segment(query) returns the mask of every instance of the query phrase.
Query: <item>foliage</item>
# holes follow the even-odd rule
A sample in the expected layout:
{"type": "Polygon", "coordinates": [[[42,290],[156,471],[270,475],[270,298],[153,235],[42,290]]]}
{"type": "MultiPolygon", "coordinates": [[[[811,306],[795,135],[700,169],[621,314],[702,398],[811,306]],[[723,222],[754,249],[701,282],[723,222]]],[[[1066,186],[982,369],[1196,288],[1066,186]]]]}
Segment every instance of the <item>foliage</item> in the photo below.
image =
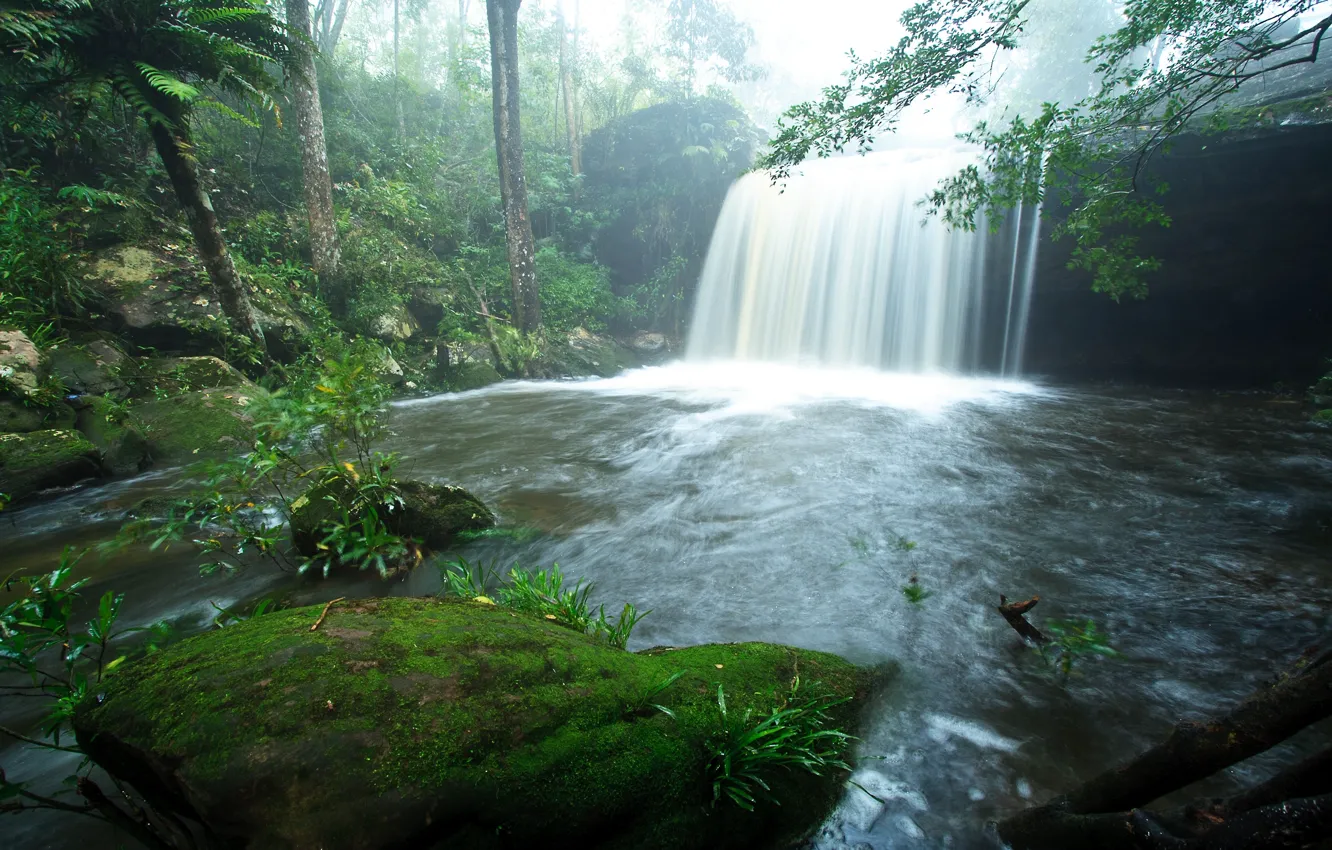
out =
{"type": "MultiPolygon", "coordinates": [[[[40,726],[42,740],[32,739],[0,726],[0,734],[44,749],[79,754],[78,746],[61,742],[68,729],[75,708],[129,657],[111,646],[135,632],[147,635],[136,652],[155,653],[171,638],[171,629],[165,624],[118,630],[117,625],[124,597],[109,590],[100,597],[90,618],[79,627],[73,613],[88,579],[74,579],[75,568],[84,553],[67,548],[58,567],[47,575],[5,578],[4,591],[16,593],[16,598],[0,610],[0,671],[9,682],[0,688],[9,698],[22,696],[43,699],[47,707],[40,726]]],[[[121,827],[114,804],[108,809],[94,804],[98,791],[89,778],[91,763],[83,758],[55,794],[37,793],[29,782],[13,781],[0,769],[0,814],[40,808],[59,809],[111,820],[121,827]],[[75,788],[84,801],[65,800],[75,788]]],[[[121,787],[120,794],[133,807],[137,802],[121,787]]]]}
{"type": "Polygon", "coordinates": [[[717,0],[669,0],[667,7],[667,40],[664,53],[677,64],[685,97],[693,96],[700,64],[709,67],[718,76],[730,82],[738,82],[757,79],[762,76],[763,71],[746,61],[747,54],[754,42],[753,28],[738,19],[726,4],[717,0]]]}
{"type": "Polygon", "coordinates": [[[389,531],[384,516],[402,508],[402,499],[394,487],[395,456],[380,453],[373,448],[385,431],[380,412],[390,390],[373,372],[385,354],[379,347],[361,342],[322,360],[314,353],[288,371],[288,386],[269,398],[252,401],[257,435],[249,454],[202,465],[202,489],[192,497],[175,504],[164,523],[148,519],[131,522],[122,531],[116,545],[147,539],[154,550],[188,538],[208,560],[200,568],[205,573],[236,570],[250,554],[262,556],[285,569],[328,571],[337,564],[375,570],[383,576],[420,558],[413,543],[389,531]],[[332,502],[334,517],[321,527],[317,555],[305,560],[287,546],[285,529],[308,492],[332,502]]]}
{"type": "Polygon", "coordinates": [[[709,766],[713,805],[725,800],[751,812],[760,800],[781,805],[771,792],[770,780],[774,771],[796,769],[820,776],[831,770],[850,770],[842,756],[853,737],[830,726],[829,711],[847,700],[824,696],[807,696],[799,692],[800,685],[798,677],[793,681],[789,694],[766,715],[755,719],[753,711],[748,709],[739,719],[730,716],[722,686],[717,687],[718,730],[710,742],[712,754],[709,766]]]}
{"type": "Polygon", "coordinates": [[[457,557],[438,565],[447,592],[458,597],[493,604],[542,617],[578,632],[602,636],[612,647],[625,648],[634,628],[649,612],[639,612],[633,604],[626,603],[618,619],[613,622],[607,620],[604,605],[593,611],[589,601],[594,586],[578,580],[569,588],[558,563],[547,569],[529,570],[515,563],[501,581],[495,565],[485,566],[457,557]],[[488,585],[497,585],[496,591],[488,591],[488,585]]]}
{"type": "Polygon", "coordinates": [[[0,74],[36,89],[57,86],[76,89],[92,97],[100,88],[114,91],[147,123],[181,130],[192,108],[207,107],[233,118],[246,119],[223,101],[208,95],[201,86],[209,83],[238,103],[262,110],[276,108],[269,94],[281,87],[272,70],[291,61],[296,42],[286,39],[284,28],[258,0],[15,0],[0,15],[0,55],[5,57],[0,74]]]}
{"type": "Polygon", "coordinates": [[[1084,621],[1062,620],[1047,620],[1042,624],[1045,631],[1051,638],[1049,643],[1036,646],[1042,657],[1065,677],[1069,676],[1075,663],[1081,658],[1096,655],[1106,657],[1115,657],[1119,654],[1109,645],[1109,636],[1098,630],[1093,620],[1088,619],[1084,621]]]}
{"type": "Polygon", "coordinates": [[[912,605],[920,605],[928,598],[933,595],[933,592],[924,589],[919,582],[918,576],[912,574],[907,583],[900,589],[903,595],[912,605]]]}
{"type": "Polygon", "coordinates": [[[588,136],[584,149],[586,175],[584,203],[593,211],[596,224],[587,235],[598,261],[609,269],[614,293],[639,303],[645,323],[672,330],[681,328],[688,313],[692,282],[700,267],[724,198],[732,182],[750,166],[761,136],[742,111],[730,103],[708,98],[695,98],[687,101],[663,103],[620,118],[588,136]]]}
{"type": "Polygon", "coordinates": [[[551,247],[544,247],[536,253],[537,276],[541,283],[543,324],[550,332],[563,333],[581,327],[593,332],[606,331],[607,318],[616,314],[617,300],[611,291],[608,270],[598,265],[579,262],[551,247]]]}
{"type": "MultiPolygon", "coordinates": [[[[1052,233],[1073,238],[1072,265],[1092,272],[1093,288],[1116,298],[1145,296],[1147,275],[1160,265],[1154,258],[1141,256],[1132,228],[1147,224],[1169,225],[1169,218],[1154,196],[1166,190],[1146,171],[1152,157],[1183,131],[1224,128],[1213,108],[1252,80],[1317,59],[1319,41],[1332,27],[1332,17],[1313,0],[1219,3],[1184,0],[1128,0],[1118,29],[1095,42],[1085,58],[1095,82],[1091,94],[1070,103],[1046,102],[1038,114],[1012,116],[1004,123],[980,122],[962,138],[983,148],[983,162],[945,181],[929,198],[929,206],[954,226],[974,229],[983,210],[996,228],[1006,211],[1021,201],[1029,205],[1053,198],[1068,208],[1067,218],[1057,223],[1052,233]],[[1299,21],[1313,11],[1312,23],[1299,21]]],[[[825,156],[850,146],[867,149],[877,133],[892,129],[906,108],[943,91],[962,93],[973,101],[982,101],[993,86],[994,59],[1021,42],[1031,0],[922,0],[901,16],[906,35],[883,57],[867,61],[854,57],[845,82],[825,89],[822,100],[799,105],[788,111],[767,163],[780,181],[809,154],[825,156]]]]}

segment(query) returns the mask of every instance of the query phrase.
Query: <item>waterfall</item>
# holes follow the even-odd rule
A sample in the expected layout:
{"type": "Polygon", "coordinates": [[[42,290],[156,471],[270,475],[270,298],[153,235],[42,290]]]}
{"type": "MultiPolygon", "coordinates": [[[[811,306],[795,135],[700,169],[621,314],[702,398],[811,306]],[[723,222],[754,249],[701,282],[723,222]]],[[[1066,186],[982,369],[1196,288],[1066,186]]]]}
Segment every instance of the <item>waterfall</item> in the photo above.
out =
{"type": "MultiPolygon", "coordinates": [[[[982,219],[976,232],[952,230],[919,203],[943,180],[976,161],[972,152],[931,150],[890,151],[808,163],[783,187],[774,187],[767,173],[753,172],[732,186],[716,226],[699,285],[687,354],[690,360],[727,359],[797,362],[921,372],[971,371],[979,365],[987,228],[982,219]]],[[[1004,368],[1019,361],[1035,253],[1023,265],[1015,242],[1001,356],[1004,368]]]]}

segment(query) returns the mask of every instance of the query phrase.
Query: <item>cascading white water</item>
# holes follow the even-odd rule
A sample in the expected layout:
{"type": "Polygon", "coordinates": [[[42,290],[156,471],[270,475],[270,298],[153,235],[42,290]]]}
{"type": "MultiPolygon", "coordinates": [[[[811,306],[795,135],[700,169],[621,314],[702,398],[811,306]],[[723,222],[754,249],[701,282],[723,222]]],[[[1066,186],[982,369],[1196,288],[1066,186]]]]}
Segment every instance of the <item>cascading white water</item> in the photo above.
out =
{"type": "MultiPolygon", "coordinates": [[[[928,216],[920,202],[943,180],[976,161],[973,152],[931,149],[878,152],[865,156],[810,162],[783,187],[774,187],[767,173],[748,174],[733,186],[721,212],[700,281],[687,354],[690,360],[727,359],[798,362],[922,372],[969,371],[977,367],[981,352],[982,301],[987,227],[982,219],[975,233],[950,229],[936,217],[928,216]]],[[[1009,292],[1001,359],[1008,365],[1011,353],[1021,349],[1034,256],[1028,251],[1026,275],[1015,243],[1012,274],[1014,292],[1009,292]]]]}
{"type": "Polygon", "coordinates": [[[763,173],[748,174],[731,189],[716,227],[700,283],[688,351],[689,359],[727,358],[786,361],[813,361],[829,365],[877,367],[911,371],[960,371],[970,366],[968,341],[980,306],[985,246],[983,221],[979,233],[952,231],[934,217],[927,218],[919,202],[943,179],[974,161],[968,153],[906,150],[810,163],[781,190],[763,173]]]}

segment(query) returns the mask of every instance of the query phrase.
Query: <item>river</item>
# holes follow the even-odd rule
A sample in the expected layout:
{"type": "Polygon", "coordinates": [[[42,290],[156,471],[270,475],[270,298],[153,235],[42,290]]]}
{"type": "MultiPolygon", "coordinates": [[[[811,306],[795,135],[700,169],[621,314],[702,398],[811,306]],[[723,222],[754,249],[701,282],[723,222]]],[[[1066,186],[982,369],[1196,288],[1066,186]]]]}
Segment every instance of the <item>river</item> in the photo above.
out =
{"type": "MultiPolygon", "coordinates": [[[[527,541],[487,541],[460,550],[470,559],[561,564],[568,576],[595,582],[594,599],[617,611],[624,600],[652,612],[635,631],[631,649],[721,641],[775,641],[838,653],[860,663],[898,661],[901,674],[874,702],[857,753],[856,784],[814,842],[818,848],[992,847],[985,823],[1063,790],[1163,736],[1176,719],[1225,710],[1332,625],[1327,522],[1332,516],[1332,431],[1308,423],[1301,405],[1264,396],[1051,386],[1019,381],[813,369],[765,364],[688,363],[637,370],[604,381],[503,383],[484,390],[396,403],[388,448],[401,453],[403,475],[464,485],[490,503],[506,523],[540,530],[527,541]],[[1080,662],[1065,682],[1020,641],[994,609],[1000,594],[1043,597],[1031,618],[1093,618],[1121,655],[1080,662]],[[915,606],[900,591],[912,574],[931,595],[915,606]]],[[[258,566],[235,577],[198,578],[186,550],[85,559],[92,597],[111,587],[127,592],[126,624],[168,618],[201,629],[218,605],[292,590],[298,602],[356,594],[436,593],[440,579],[429,566],[388,584],[366,576],[304,582],[258,566]]],[[[10,569],[44,569],[66,544],[87,544],[113,531],[126,505],[186,485],[171,471],[79,491],[0,519],[0,542],[10,569]]],[[[67,847],[80,835],[97,847],[110,840],[69,821],[33,816],[4,824],[18,847],[67,847]]],[[[69,764],[13,748],[3,753],[11,779],[62,776],[69,764]]],[[[1257,762],[1213,780],[1207,791],[1223,792],[1310,745],[1298,737],[1257,762]]],[[[12,704],[0,710],[7,723],[30,724],[32,716],[12,704]]]]}

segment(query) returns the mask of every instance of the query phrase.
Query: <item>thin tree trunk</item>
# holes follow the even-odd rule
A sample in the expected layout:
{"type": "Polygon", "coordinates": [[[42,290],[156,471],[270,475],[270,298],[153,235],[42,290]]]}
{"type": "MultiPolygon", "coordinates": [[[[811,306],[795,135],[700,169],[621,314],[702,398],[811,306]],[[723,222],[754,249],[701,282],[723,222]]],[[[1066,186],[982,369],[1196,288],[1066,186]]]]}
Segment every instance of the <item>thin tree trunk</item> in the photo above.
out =
{"type": "MultiPolygon", "coordinates": [[[[321,50],[327,57],[332,58],[345,23],[351,4],[351,0],[342,0],[337,10],[337,15],[327,36],[327,43],[321,46],[321,50]]],[[[332,8],[330,4],[330,16],[332,8]]]]}
{"type": "Polygon", "coordinates": [[[487,7],[492,67],[492,101],[500,184],[513,296],[514,326],[522,332],[533,332],[540,326],[540,299],[535,272],[533,232],[529,216],[520,123],[517,39],[517,15],[522,0],[487,0],[487,7]]]}
{"type": "MultiPolygon", "coordinates": [[[[303,185],[308,218],[313,267],[322,282],[326,283],[337,273],[340,253],[335,223],[323,117],[314,56],[308,49],[302,53],[293,81],[294,102],[303,170],[303,185]]],[[[309,36],[310,28],[308,0],[286,0],[287,21],[292,30],[309,36]]]]}
{"type": "Polygon", "coordinates": [[[235,269],[208,194],[200,183],[187,131],[182,123],[177,123],[177,129],[170,130],[158,123],[151,123],[150,128],[153,140],[179,201],[186,213],[198,252],[225,313],[229,317],[237,332],[250,339],[267,360],[267,350],[264,336],[244,285],[235,269]]]}
{"type": "Polygon", "coordinates": [[[400,6],[399,0],[394,0],[393,11],[393,97],[398,129],[399,140],[405,139],[406,133],[405,117],[400,93],[399,62],[400,6]]]}
{"type": "Polygon", "coordinates": [[[560,31],[559,54],[559,66],[563,98],[571,173],[576,177],[581,174],[581,156],[575,100],[576,94],[573,81],[572,66],[574,59],[568,48],[568,29],[562,6],[557,11],[560,31]]]}

